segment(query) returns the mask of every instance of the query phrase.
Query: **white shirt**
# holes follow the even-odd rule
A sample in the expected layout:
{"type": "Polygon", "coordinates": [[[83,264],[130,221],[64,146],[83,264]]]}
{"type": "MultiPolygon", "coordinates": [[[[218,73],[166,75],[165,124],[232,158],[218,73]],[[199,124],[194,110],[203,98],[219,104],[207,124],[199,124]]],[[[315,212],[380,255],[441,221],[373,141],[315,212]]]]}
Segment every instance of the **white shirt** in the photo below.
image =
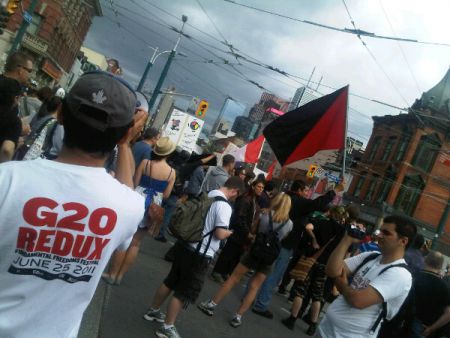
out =
{"type": "MultiPolygon", "coordinates": [[[[211,206],[206,218],[205,225],[203,232],[203,237],[214,229],[219,228],[228,229],[232,212],[230,204],[224,201],[215,201],[211,206]]],[[[213,233],[210,245],[205,255],[212,258],[220,246],[220,240],[216,238],[213,233]]],[[[212,198],[220,196],[226,199],[225,195],[219,190],[214,190],[208,193],[208,197],[212,198]]],[[[202,241],[202,245],[200,249],[200,254],[204,253],[210,236],[206,236],[202,241]]],[[[193,248],[197,248],[198,243],[189,243],[193,248]]]]}
{"type": "Polygon", "coordinates": [[[76,337],[83,313],[92,298],[102,273],[111,255],[116,248],[126,250],[144,212],[144,199],[139,195],[107,174],[105,169],[65,164],[41,159],[0,164],[0,338],[27,338],[31,337],[64,338],[76,337]]]}
{"type": "MultiPolygon", "coordinates": [[[[397,267],[391,268],[379,275],[384,268],[390,265],[405,263],[404,258],[387,264],[380,264],[381,256],[380,256],[364,265],[356,274],[353,278],[351,285],[352,289],[362,289],[370,285],[378,291],[387,304],[387,320],[391,319],[398,311],[406,298],[411,287],[412,280],[411,275],[404,267],[397,267]]],[[[363,309],[358,309],[353,307],[348,304],[341,294],[329,307],[326,314],[319,327],[319,332],[322,337],[331,338],[358,338],[377,337],[380,326],[378,324],[377,331],[371,336],[370,331],[382,310],[382,304],[375,304],[363,309]]],[[[367,252],[347,259],[346,258],[345,262],[351,272],[355,271],[365,258],[374,252],[367,252]]]]}

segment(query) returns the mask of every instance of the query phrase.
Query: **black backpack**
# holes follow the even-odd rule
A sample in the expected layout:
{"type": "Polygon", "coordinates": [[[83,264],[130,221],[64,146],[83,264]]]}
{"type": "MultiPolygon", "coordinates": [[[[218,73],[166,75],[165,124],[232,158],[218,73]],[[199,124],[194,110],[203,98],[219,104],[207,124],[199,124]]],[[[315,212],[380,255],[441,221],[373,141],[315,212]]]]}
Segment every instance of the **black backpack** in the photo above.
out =
{"type": "MultiPolygon", "coordinates": [[[[411,334],[412,327],[411,327],[414,317],[415,308],[414,303],[414,294],[413,283],[407,296],[396,315],[390,320],[386,320],[387,312],[387,302],[382,302],[382,310],[374,324],[370,329],[370,333],[373,334],[381,322],[381,326],[377,338],[409,338],[411,334]]],[[[366,264],[381,255],[381,254],[377,252],[367,256],[359,266],[354,270],[353,276],[366,264]]],[[[396,267],[401,267],[410,272],[408,264],[403,263],[398,264],[393,264],[386,267],[380,271],[378,275],[380,275],[391,268],[396,267]]]]}
{"type": "Polygon", "coordinates": [[[265,233],[260,232],[256,234],[255,240],[250,249],[250,255],[256,260],[262,264],[267,265],[272,265],[277,258],[281,250],[281,245],[279,236],[278,231],[280,230],[286,225],[287,221],[282,224],[275,229],[273,228],[273,224],[272,215],[269,211],[269,224],[270,228],[269,232],[265,233]]]}

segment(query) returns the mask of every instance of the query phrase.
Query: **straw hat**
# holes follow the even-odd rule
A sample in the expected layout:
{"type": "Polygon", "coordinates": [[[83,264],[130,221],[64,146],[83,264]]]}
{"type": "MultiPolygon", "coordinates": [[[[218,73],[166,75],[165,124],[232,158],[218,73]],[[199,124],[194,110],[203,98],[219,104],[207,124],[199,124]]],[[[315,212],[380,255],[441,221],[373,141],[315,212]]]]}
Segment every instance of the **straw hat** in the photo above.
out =
{"type": "Polygon", "coordinates": [[[154,147],[153,148],[153,152],[158,155],[161,156],[166,156],[170,154],[176,149],[176,145],[168,138],[170,137],[161,137],[156,143],[154,147]]]}

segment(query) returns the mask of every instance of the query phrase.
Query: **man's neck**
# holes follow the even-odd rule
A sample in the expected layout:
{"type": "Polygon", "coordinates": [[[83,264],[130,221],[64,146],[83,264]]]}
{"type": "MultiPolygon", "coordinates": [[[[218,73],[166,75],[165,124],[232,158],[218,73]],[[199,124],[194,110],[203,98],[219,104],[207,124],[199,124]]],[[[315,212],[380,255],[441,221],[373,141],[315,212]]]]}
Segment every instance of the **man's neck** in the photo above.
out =
{"type": "Polygon", "coordinates": [[[17,74],[16,74],[13,72],[4,72],[4,74],[3,75],[8,78],[15,79],[17,81],[18,81],[18,77],[17,74]]]}
{"type": "Polygon", "coordinates": [[[104,167],[105,158],[100,159],[95,157],[80,150],[75,148],[71,148],[69,149],[64,145],[58,157],[55,161],[62,163],[92,167],[104,167]]]}
{"type": "Polygon", "coordinates": [[[403,258],[404,256],[404,250],[398,250],[390,254],[382,253],[382,256],[380,262],[382,264],[388,264],[403,258]]]}
{"type": "Polygon", "coordinates": [[[143,142],[151,146],[153,146],[153,142],[150,140],[148,140],[144,139],[143,142]]]}
{"type": "Polygon", "coordinates": [[[439,275],[440,273],[440,269],[435,269],[431,267],[427,266],[425,266],[423,270],[427,272],[431,272],[431,273],[439,275]]]}

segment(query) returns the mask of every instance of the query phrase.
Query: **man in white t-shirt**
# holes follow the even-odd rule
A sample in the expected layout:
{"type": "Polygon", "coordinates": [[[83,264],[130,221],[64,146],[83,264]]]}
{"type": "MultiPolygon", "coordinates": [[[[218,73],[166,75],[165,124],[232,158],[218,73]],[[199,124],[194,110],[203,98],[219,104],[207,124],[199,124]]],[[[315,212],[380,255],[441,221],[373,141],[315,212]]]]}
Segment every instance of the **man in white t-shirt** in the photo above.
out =
{"type": "Polygon", "coordinates": [[[387,304],[386,320],[393,318],[405,300],[411,287],[412,280],[410,272],[404,267],[399,266],[386,269],[390,265],[406,264],[403,258],[406,249],[413,240],[416,234],[416,227],[403,218],[395,216],[386,217],[380,229],[378,245],[382,254],[360,267],[366,257],[374,253],[367,252],[347,259],[343,259],[352,243],[359,243],[359,239],[346,234],[334,251],[327,262],[326,271],[329,277],[334,278],[335,284],[341,295],[330,305],[324,318],[319,327],[319,332],[322,338],[359,338],[376,337],[381,325],[376,326],[372,335],[370,332],[381,313],[383,301],[387,304]],[[352,276],[352,282],[348,283],[348,276],[352,276]],[[352,274],[359,267],[355,275],[352,274]]]}
{"type": "Polygon", "coordinates": [[[223,187],[209,192],[208,197],[217,199],[211,205],[206,217],[203,232],[204,238],[198,250],[198,243],[187,243],[177,242],[175,246],[174,259],[170,272],[155,294],[150,308],[144,316],[146,320],[163,323],[160,329],[155,332],[159,338],[180,338],[174,324],[179,313],[183,307],[195,302],[202,289],[208,266],[214,255],[219,248],[221,240],[228,238],[233,232],[228,230],[232,209],[229,203],[245,190],[243,181],[238,176],[233,176],[226,181],[223,187]],[[168,306],[167,316],[160,311],[161,306],[173,291],[173,296],[168,306]]]}
{"type": "Polygon", "coordinates": [[[94,293],[102,273],[114,249],[126,250],[144,212],[144,199],[131,189],[134,163],[129,143],[142,128],[148,113],[141,111],[136,112],[136,98],[132,88],[107,73],[97,72],[83,75],[75,84],[63,102],[58,117],[65,130],[63,149],[56,161],[40,159],[29,161],[4,163],[0,167],[0,337],[13,338],[45,337],[50,338],[75,338],[84,312],[94,293]],[[119,143],[118,178],[123,184],[108,175],[103,167],[106,156],[119,143]]]}

